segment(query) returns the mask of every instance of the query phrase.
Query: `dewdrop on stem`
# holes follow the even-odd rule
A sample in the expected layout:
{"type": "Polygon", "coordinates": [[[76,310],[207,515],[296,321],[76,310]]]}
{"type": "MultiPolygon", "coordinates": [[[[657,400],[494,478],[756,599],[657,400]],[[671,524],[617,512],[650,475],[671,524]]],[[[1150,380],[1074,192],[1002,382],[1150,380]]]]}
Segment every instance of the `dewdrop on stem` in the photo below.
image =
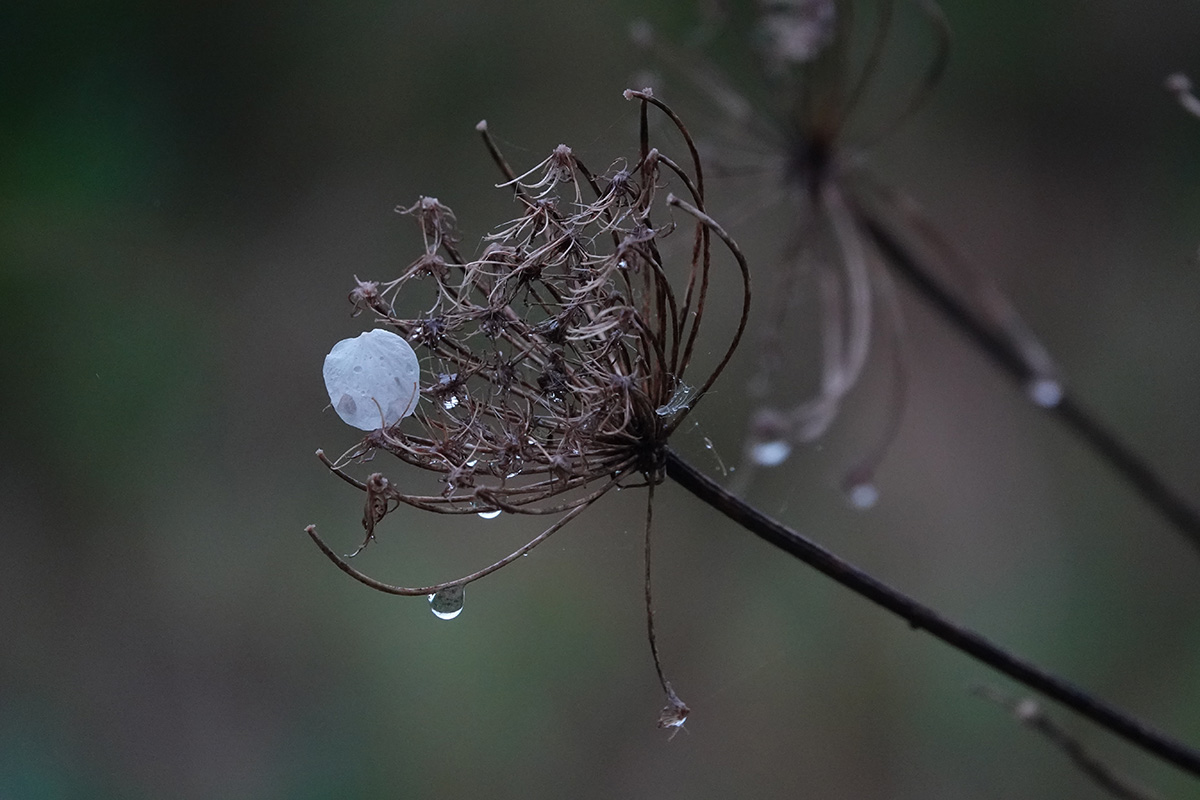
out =
{"type": "Polygon", "coordinates": [[[1061,402],[1063,395],[1063,387],[1057,379],[1043,377],[1032,380],[1026,384],[1026,390],[1029,397],[1037,406],[1044,408],[1054,408],[1061,402]]]}
{"type": "Polygon", "coordinates": [[[419,364],[413,349],[400,335],[376,328],[355,338],[339,341],[324,359],[323,376],[332,405],[339,417],[348,424],[362,430],[371,431],[395,424],[415,410],[418,398],[419,364]]]}
{"type": "Polygon", "coordinates": [[[878,488],[871,482],[860,482],[847,487],[845,491],[847,499],[852,507],[857,510],[867,510],[875,506],[879,498],[878,488]]]}
{"type": "Polygon", "coordinates": [[[859,465],[848,472],[844,478],[841,487],[845,497],[851,507],[856,510],[863,511],[873,508],[879,500],[879,491],[873,479],[872,471],[868,465],[859,465]]]}
{"type": "Polygon", "coordinates": [[[440,619],[447,620],[453,619],[460,615],[464,605],[465,587],[461,585],[457,585],[442,589],[435,593],[427,595],[432,613],[440,619]]]}

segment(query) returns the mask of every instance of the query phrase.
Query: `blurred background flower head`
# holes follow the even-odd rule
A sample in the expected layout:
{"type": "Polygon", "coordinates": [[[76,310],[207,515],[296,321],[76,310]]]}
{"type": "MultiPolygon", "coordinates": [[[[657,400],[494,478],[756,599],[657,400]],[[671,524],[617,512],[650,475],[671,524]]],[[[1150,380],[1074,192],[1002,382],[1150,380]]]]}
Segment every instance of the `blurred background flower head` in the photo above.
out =
{"type": "Polygon", "coordinates": [[[890,397],[857,422],[871,432],[863,452],[845,472],[842,484],[853,506],[868,507],[878,499],[873,476],[899,428],[908,391],[908,337],[891,273],[896,257],[875,240],[902,232],[916,247],[921,267],[948,286],[978,320],[1018,355],[1037,403],[1052,406],[1061,394],[1056,365],[993,280],[957,252],[909,195],[879,179],[866,161],[870,151],[897,131],[928,103],[946,71],[952,37],[941,7],[931,1],[783,0],[758,4],[750,20],[739,20],[731,7],[708,17],[687,51],[655,39],[645,23],[635,30],[635,39],[710,100],[720,121],[709,130],[708,154],[715,173],[730,180],[729,194],[743,199],[745,217],[772,219],[781,252],[776,259],[755,262],[756,281],[765,289],[755,313],[757,368],[746,388],[750,409],[738,486],[748,486],[755,467],[777,467],[787,461],[796,445],[813,443],[825,435],[867,367],[873,350],[880,350],[890,397]],[[749,26],[741,35],[758,62],[748,89],[741,89],[703,55],[703,45],[718,41],[725,30],[749,26]]]}

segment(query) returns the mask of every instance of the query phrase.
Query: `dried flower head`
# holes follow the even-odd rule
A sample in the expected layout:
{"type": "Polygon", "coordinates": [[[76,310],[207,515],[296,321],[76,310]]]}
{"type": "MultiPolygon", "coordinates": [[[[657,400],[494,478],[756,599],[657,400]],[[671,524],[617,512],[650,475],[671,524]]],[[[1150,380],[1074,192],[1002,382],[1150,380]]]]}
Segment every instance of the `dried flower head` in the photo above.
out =
{"type": "Polygon", "coordinates": [[[714,132],[713,161],[725,174],[746,177],[750,183],[739,195],[783,201],[790,227],[785,258],[766,279],[765,302],[757,309],[758,369],[748,388],[752,407],[744,451],[748,463],[768,468],[785,462],[795,445],[824,435],[866,367],[873,339],[882,339],[890,356],[894,394],[888,415],[867,455],[845,475],[846,490],[855,504],[873,503],[872,473],[897,429],[905,392],[903,324],[887,268],[890,256],[876,244],[880,230],[902,236],[933,264],[945,269],[968,305],[1023,359],[1031,397],[1041,405],[1054,405],[1061,393],[1052,361],[996,287],[951,249],[910,199],[871,176],[862,154],[893,131],[922,106],[939,80],[948,59],[949,35],[945,19],[933,0],[911,0],[933,36],[933,53],[923,71],[908,83],[889,74],[897,3],[892,0],[763,0],[759,6],[757,35],[760,76],[773,105],[761,114],[720,72],[694,57],[655,42],[656,53],[696,80],[709,99],[723,109],[727,127],[714,132]],[[818,340],[819,377],[814,395],[803,359],[809,340],[818,340]],[[876,317],[882,317],[884,336],[876,335],[876,317]]]}
{"type": "MultiPolygon", "coordinates": [[[[617,485],[653,485],[661,481],[665,443],[715,381],[737,346],[749,308],[748,270],[738,248],[704,210],[703,172],[689,133],[677,116],[648,91],[625,93],[640,102],[642,134],[638,157],[596,175],[564,144],[530,172],[517,176],[496,148],[483,122],[477,127],[515,195],[521,214],[488,236],[478,258],[468,260],[457,247],[453,212],[429,196],[399,212],[416,220],[424,236],[424,249],[399,277],[388,282],[358,280],[349,297],[356,314],[367,310],[414,345],[421,362],[418,409],[409,419],[374,430],[335,463],[321,457],[334,472],[365,492],[365,547],[382,519],[401,504],[439,513],[560,515],[554,524],[511,555],[469,575],[432,586],[410,588],[387,585],[361,574],[325,545],[310,526],[309,534],[339,567],[367,585],[397,595],[429,595],[441,617],[461,610],[463,586],[528,552],[617,485]],[[709,297],[713,236],[722,242],[739,266],[744,287],[740,321],[718,362],[697,379],[691,373],[709,297]],[[691,152],[687,168],[649,145],[647,115],[652,107],[662,111],[679,131],[691,152]],[[391,479],[377,472],[359,482],[344,467],[368,460],[381,450],[418,469],[410,477],[391,479]],[[423,309],[414,318],[399,314],[400,300],[423,309]],[[421,474],[432,476],[432,491],[415,491],[421,474]],[[682,248],[663,245],[670,236],[689,237],[682,248]]],[[[683,706],[663,679],[672,707],[683,706]]]]}

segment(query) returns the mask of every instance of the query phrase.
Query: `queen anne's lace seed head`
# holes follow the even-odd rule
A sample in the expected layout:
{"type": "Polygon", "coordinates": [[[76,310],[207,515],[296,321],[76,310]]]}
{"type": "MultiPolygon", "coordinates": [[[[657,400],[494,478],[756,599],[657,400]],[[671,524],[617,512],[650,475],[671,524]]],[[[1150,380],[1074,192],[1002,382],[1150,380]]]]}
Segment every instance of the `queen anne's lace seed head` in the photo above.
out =
{"type": "Polygon", "coordinates": [[[459,251],[453,211],[429,196],[398,210],[418,222],[424,247],[393,281],[356,280],[349,297],[355,314],[367,312],[400,335],[380,329],[338,344],[326,359],[325,378],[335,410],[347,423],[371,432],[333,468],[367,493],[366,545],[381,517],[402,504],[440,513],[575,513],[624,480],[661,481],[666,441],[700,401],[730,358],[744,328],[749,306],[748,270],[737,246],[705,211],[701,166],[692,140],[679,118],[648,91],[625,93],[641,103],[642,138],[637,156],[616,161],[607,173],[592,173],[568,147],[560,146],[537,168],[519,176],[501,156],[483,123],[478,126],[521,210],[517,218],[496,228],[475,260],[459,251]],[[735,257],[745,287],[738,328],[722,348],[699,336],[709,303],[710,270],[729,267],[711,249],[716,239],[735,257]],[[649,145],[648,113],[657,107],[685,138],[691,159],[681,165],[649,145]],[[387,480],[378,472],[361,483],[340,470],[345,464],[370,460],[380,450],[419,470],[403,480],[387,480]],[[675,247],[664,244],[671,235],[687,239],[675,247]]]}
{"type": "MultiPolygon", "coordinates": [[[[435,613],[447,619],[461,611],[462,587],[522,556],[615,487],[655,485],[664,479],[667,440],[705,395],[732,356],[745,327],[750,300],[748,267],[736,245],[704,209],[704,185],[695,144],[679,118],[648,91],[625,93],[641,105],[641,145],[636,158],[617,161],[607,173],[592,173],[569,147],[560,146],[539,166],[519,177],[500,154],[483,123],[478,126],[520,209],[518,218],[495,228],[474,260],[459,252],[452,211],[428,196],[400,211],[420,223],[424,250],[391,282],[357,280],[349,297],[355,313],[369,312],[403,336],[384,334],[406,351],[401,364],[360,361],[357,342],[380,331],[337,345],[325,364],[331,399],[343,419],[371,432],[336,463],[320,457],[341,477],[365,492],[364,547],[385,515],[403,505],[444,514],[553,514],[559,519],[518,551],[468,576],[426,587],[387,586],[357,571],[308,529],[325,554],[356,579],[390,594],[430,596],[435,613]],[[708,307],[715,272],[731,265],[712,251],[719,241],[736,262],[743,289],[737,327],[723,344],[699,335],[708,307]],[[682,166],[649,146],[649,109],[662,110],[686,142],[691,159],[682,166]],[[343,467],[370,460],[383,451],[414,468],[393,481],[377,471],[360,482],[343,467]],[[418,393],[427,399],[407,422],[394,424],[413,410],[418,393]],[[674,246],[665,241],[671,235],[685,240],[674,246]]],[[[651,627],[649,637],[668,703],[660,725],[681,727],[688,713],[661,673],[651,627]]]]}
{"type": "MultiPolygon", "coordinates": [[[[538,168],[518,177],[479,126],[514,194],[521,215],[496,229],[474,261],[457,250],[454,212],[429,196],[400,211],[418,221],[425,247],[393,281],[358,280],[350,296],[356,314],[366,310],[401,335],[378,330],[338,345],[326,361],[326,380],[336,412],[350,424],[374,432],[347,454],[347,461],[366,459],[381,449],[435,478],[434,491],[420,492],[421,478],[390,482],[377,492],[385,510],[402,503],[442,513],[547,513],[580,507],[615,485],[613,475],[637,475],[660,481],[664,443],[709,388],[735,346],[741,327],[717,367],[682,398],[685,374],[702,353],[697,338],[705,314],[714,236],[729,246],[746,274],[740,252],[703,209],[703,184],[693,150],[691,173],[645,142],[636,159],[621,159],[605,174],[592,173],[568,147],[560,145],[538,168]],[[395,424],[414,410],[418,394],[429,400],[414,416],[416,425],[395,424]],[[691,238],[677,247],[665,248],[664,241],[673,234],[691,238]],[[399,352],[388,358],[376,350],[385,344],[399,352]],[[665,193],[666,186],[688,199],[665,193]]],[[[661,107],[687,137],[679,121],[649,93],[630,92],[646,109],[661,107]]]]}

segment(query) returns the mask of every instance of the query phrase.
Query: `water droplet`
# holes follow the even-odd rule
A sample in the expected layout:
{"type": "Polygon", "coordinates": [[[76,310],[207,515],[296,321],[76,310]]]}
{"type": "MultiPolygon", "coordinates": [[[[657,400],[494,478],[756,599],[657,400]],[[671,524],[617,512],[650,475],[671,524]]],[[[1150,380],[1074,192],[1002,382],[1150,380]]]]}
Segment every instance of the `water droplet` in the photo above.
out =
{"type": "Polygon", "coordinates": [[[502,512],[499,508],[495,510],[478,512],[478,516],[484,519],[494,519],[498,517],[502,512]]]}
{"type": "Polygon", "coordinates": [[[860,483],[850,487],[847,491],[847,498],[853,507],[860,510],[865,510],[874,506],[878,500],[879,494],[877,487],[870,483],[860,483]]]}
{"type": "Polygon", "coordinates": [[[446,588],[428,596],[432,613],[439,618],[446,620],[453,619],[462,613],[464,601],[465,587],[460,585],[446,588]]]}
{"type": "Polygon", "coordinates": [[[471,459],[466,462],[465,466],[469,468],[475,467],[479,460],[476,459],[471,459]]]}
{"type": "Polygon", "coordinates": [[[661,406],[656,409],[656,414],[660,416],[667,416],[672,415],[688,407],[690,398],[694,390],[694,388],[684,383],[680,383],[666,404],[661,406]]]}
{"type": "Polygon", "coordinates": [[[1030,381],[1026,388],[1029,398],[1037,405],[1043,408],[1054,408],[1061,402],[1063,395],[1063,388],[1060,382],[1052,378],[1040,378],[1030,381]]]}
{"type": "Polygon", "coordinates": [[[761,466],[776,466],[784,462],[790,454],[792,447],[788,442],[780,440],[758,442],[751,447],[749,456],[751,461],[761,466]]]}
{"type": "Polygon", "coordinates": [[[727,468],[719,454],[716,450],[710,438],[706,436],[703,439],[705,443],[705,448],[712,452],[723,475],[727,475],[731,470],[727,468]]]}

